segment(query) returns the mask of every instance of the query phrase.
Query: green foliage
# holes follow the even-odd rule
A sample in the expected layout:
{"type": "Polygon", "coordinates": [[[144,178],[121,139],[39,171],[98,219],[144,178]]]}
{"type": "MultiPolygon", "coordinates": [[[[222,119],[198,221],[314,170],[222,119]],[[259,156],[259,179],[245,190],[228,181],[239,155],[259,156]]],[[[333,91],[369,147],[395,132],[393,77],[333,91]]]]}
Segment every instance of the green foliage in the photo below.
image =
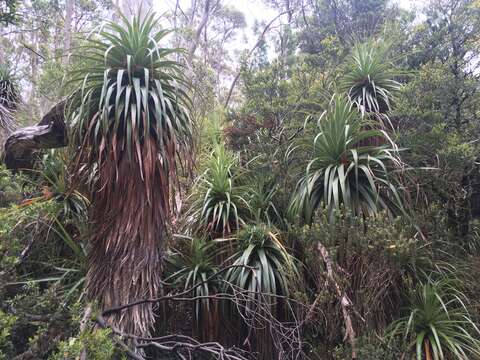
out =
{"type": "Polygon", "coordinates": [[[417,359],[421,360],[425,356],[436,360],[453,359],[465,360],[480,356],[480,331],[473,321],[466,307],[466,296],[446,278],[439,281],[426,283],[417,287],[413,295],[412,302],[408,315],[394,322],[389,331],[389,336],[393,337],[403,335],[406,340],[410,341],[411,347],[415,350],[417,359]]]}
{"type": "Polygon", "coordinates": [[[80,221],[85,221],[87,218],[87,209],[90,201],[79,191],[72,188],[68,172],[68,155],[66,151],[58,150],[50,150],[42,157],[42,166],[40,174],[48,189],[44,195],[47,198],[51,198],[61,204],[61,208],[59,215],[67,220],[74,218],[80,221]]]}
{"type": "Polygon", "coordinates": [[[278,184],[268,175],[264,173],[257,173],[256,175],[251,177],[246,185],[249,189],[248,194],[248,202],[250,209],[251,217],[254,223],[264,223],[270,226],[272,226],[282,222],[282,218],[281,215],[277,209],[275,203],[275,198],[278,192],[278,184]]]}
{"type": "MultiPolygon", "coordinates": [[[[22,247],[27,244],[21,244],[31,233],[31,227],[35,224],[35,220],[50,222],[52,214],[56,209],[55,204],[44,202],[40,202],[27,206],[21,206],[13,205],[7,208],[0,208],[0,251],[3,255],[1,259],[2,268],[11,268],[20,261],[19,257],[22,247]]],[[[0,272],[0,276],[6,276],[6,273],[0,272]]]]}
{"type": "Polygon", "coordinates": [[[27,352],[34,358],[47,358],[58,342],[69,335],[75,327],[72,317],[77,316],[78,307],[72,306],[70,295],[77,294],[80,298],[82,281],[81,271],[85,270],[79,263],[85,264],[85,254],[77,240],[72,238],[76,230],[75,223],[61,223],[66,219],[58,216],[61,212],[62,205],[57,199],[45,197],[39,190],[46,185],[42,176],[34,178],[35,173],[13,175],[2,168],[0,172],[0,188],[2,199],[0,210],[0,320],[2,330],[10,334],[8,339],[2,337],[0,341],[0,353],[5,355],[6,360],[27,352]],[[74,253],[78,249],[81,254],[79,259],[74,253]],[[13,193],[17,193],[15,198],[9,197],[13,193]]]}
{"type": "MultiPolygon", "coordinates": [[[[78,359],[82,351],[86,351],[88,358],[94,360],[109,360],[113,359],[115,354],[118,354],[116,346],[112,338],[111,329],[97,329],[92,331],[91,330],[83,331],[76,337],[72,337],[59,343],[57,352],[48,358],[51,360],[74,360],[78,359]]],[[[126,357],[122,357],[123,360],[126,357]]]]}
{"type": "Polygon", "coordinates": [[[0,267],[7,271],[0,271],[0,278],[11,284],[51,283],[56,285],[63,290],[67,298],[83,285],[86,268],[86,253],[84,244],[67,231],[66,226],[78,236],[83,225],[75,223],[86,219],[86,199],[78,192],[70,193],[66,177],[67,170],[64,160],[56,152],[52,151],[43,157],[41,176],[36,178],[16,175],[10,175],[8,171],[0,171],[0,188],[7,193],[15,191],[19,192],[29,191],[29,196],[37,195],[41,187],[41,195],[24,200],[21,204],[9,204],[5,207],[0,207],[0,251],[3,255],[0,267]],[[38,259],[32,259],[32,264],[38,261],[42,264],[31,265],[26,258],[30,248],[35,245],[40,250],[44,244],[50,251],[38,259]],[[36,272],[33,276],[24,269],[27,274],[19,274],[18,278],[11,278],[11,270],[21,264],[21,268],[33,266],[36,272]],[[42,242],[35,238],[43,236],[42,242]],[[65,252],[72,256],[66,256],[65,252]]]}
{"type": "Polygon", "coordinates": [[[172,281],[178,286],[184,290],[192,288],[192,296],[200,298],[194,301],[195,316],[195,320],[199,328],[202,320],[207,321],[209,314],[214,312],[212,301],[206,297],[214,295],[219,287],[219,282],[217,278],[211,278],[218,270],[215,260],[216,251],[215,250],[215,243],[211,241],[200,239],[189,238],[187,248],[173,254],[168,260],[173,272],[167,279],[172,281]]]}
{"type": "Polygon", "coordinates": [[[342,205],[354,214],[374,215],[383,209],[392,211],[402,206],[399,195],[395,186],[395,180],[393,172],[401,168],[401,162],[398,156],[396,147],[384,131],[369,127],[369,123],[361,119],[350,103],[345,97],[334,95],[330,109],[321,116],[318,121],[319,131],[312,143],[307,148],[311,159],[306,168],[305,174],[299,180],[290,208],[291,212],[305,218],[307,222],[311,222],[316,209],[324,203],[332,220],[335,211],[342,205]],[[375,145],[375,141],[379,141],[381,145],[375,145]]]}
{"type": "Polygon", "coordinates": [[[205,150],[209,153],[218,145],[223,144],[223,129],[225,118],[223,111],[221,109],[217,109],[212,112],[206,117],[202,120],[198,127],[200,132],[199,135],[200,141],[202,141],[203,149],[201,150],[205,150]]]}
{"type": "Polygon", "coordinates": [[[354,102],[361,112],[365,112],[386,113],[390,108],[390,104],[393,94],[400,89],[400,83],[393,79],[399,75],[388,56],[388,47],[378,41],[376,42],[371,42],[356,44],[353,49],[346,66],[345,74],[341,77],[340,84],[340,88],[347,93],[352,102],[354,102]]]}
{"type": "Polygon", "coordinates": [[[340,310],[331,293],[334,289],[324,286],[326,268],[318,250],[318,242],[327,248],[334,265],[338,263],[337,280],[342,289],[348,294],[358,317],[362,317],[362,321],[357,323],[355,329],[359,335],[372,331],[380,333],[393,321],[399,317],[400,311],[410,296],[410,288],[426,278],[425,274],[430,274],[437,264],[443,266],[442,261],[435,261],[434,246],[418,238],[417,230],[409,221],[399,217],[391,219],[384,212],[373,218],[364,219],[353,216],[347,212],[337,212],[335,221],[331,222],[326,211],[323,211],[313,224],[300,227],[292,227],[288,234],[288,239],[297,250],[297,257],[302,260],[304,268],[303,276],[310,285],[306,290],[311,304],[318,295],[319,322],[317,338],[311,341],[321,341],[334,345],[340,342],[344,335],[342,330],[343,322],[340,310]],[[348,279],[343,277],[345,273],[349,274],[348,279]]]}
{"type": "Polygon", "coordinates": [[[3,24],[2,23],[6,25],[10,24],[14,24],[17,20],[17,0],[2,0],[0,4],[0,24],[3,24]]]}
{"type": "Polygon", "coordinates": [[[12,328],[16,321],[17,317],[13,315],[7,314],[4,311],[0,310],[0,360],[7,360],[9,355],[13,350],[13,345],[10,338],[12,328]]]}
{"type": "Polygon", "coordinates": [[[73,255],[67,259],[58,258],[60,259],[51,259],[47,267],[51,267],[51,269],[46,277],[42,277],[34,280],[28,280],[24,283],[36,282],[41,283],[51,283],[58,287],[58,292],[64,296],[66,303],[69,299],[69,297],[79,291],[79,301],[84,295],[84,285],[86,280],[87,266],[87,253],[85,244],[73,238],[58,219],[54,217],[54,222],[51,229],[59,240],[73,255]]]}
{"type": "Polygon", "coordinates": [[[136,16],[131,24],[126,17],[121,16],[120,23],[109,22],[94,36],[88,39],[85,45],[81,47],[76,55],[87,60],[82,67],[71,72],[69,81],[80,86],[70,99],[68,111],[77,139],[81,144],[85,137],[89,139],[98,157],[107,144],[125,149],[129,158],[139,155],[137,147],[148,139],[154,139],[164,157],[162,164],[167,175],[174,167],[173,161],[176,154],[173,144],[185,144],[190,136],[190,120],[186,110],[189,105],[189,99],[183,88],[186,84],[183,78],[180,63],[169,60],[168,56],[180,53],[180,49],[160,48],[159,44],[170,31],[155,29],[159,22],[152,13],[141,20],[136,16]]]}
{"type": "Polygon", "coordinates": [[[191,196],[192,203],[188,213],[192,216],[195,228],[198,230],[202,230],[212,235],[225,235],[238,228],[244,223],[242,212],[248,209],[248,204],[245,189],[239,185],[238,179],[241,175],[238,169],[238,159],[226,149],[223,144],[219,144],[214,149],[206,165],[206,169],[197,181],[191,196]]]}
{"type": "MultiPolygon", "coordinates": [[[[293,275],[296,270],[292,257],[273,230],[261,224],[247,227],[237,233],[236,237],[238,244],[238,250],[231,258],[233,265],[239,266],[228,270],[226,277],[227,281],[241,289],[257,293],[257,296],[260,300],[274,303],[276,299],[267,295],[282,295],[287,296],[289,293],[289,277],[293,275]]],[[[247,308],[253,305],[247,302],[247,308]]]]}
{"type": "MultiPolygon", "coordinates": [[[[454,117],[455,113],[451,106],[451,97],[452,91],[450,87],[454,80],[446,65],[435,62],[421,67],[416,77],[402,90],[398,99],[396,108],[391,114],[392,121],[400,124],[402,130],[399,134],[397,142],[401,146],[409,149],[404,156],[404,160],[414,168],[410,173],[413,179],[412,183],[420,184],[421,194],[425,201],[438,203],[446,212],[449,226],[464,237],[468,231],[468,224],[472,217],[479,213],[475,204],[478,192],[479,172],[476,164],[479,145],[477,141],[479,130],[477,123],[467,121],[461,124],[461,128],[457,128],[454,117]]],[[[471,109],[467,102],[464,102],[465,110],[471,109]]]]}
{"type": "Polygon", "coordinates": [[[6,166],[0,163],[0,208],[7,207],[14,203],[18,203],[22,200],[22,196],[24,192],[31,190],[31,186],[27,186],[27,178],[20,174],[13,174],[4,167],[6,166]]]}
{"type": "MultiPolygon", "coordinates": [[[[288,65],[276,60],[270,65],[254,71],[246,68],[242,69],[242,78],[246,100],[237,113],[233,113],[234,117],[234,123],[238,122],[239,132],[248,130],[247,126],[253,126],[250,124],[241,124],[245,120],[254,120],[257,126],[273,130],[279,126],[291,127],[301,123],[306,113],[318,109],[319,99],[323,97],[324,89],[330,78],[330,73],[312,63],[311,58],[307,56],[301,56],[291,59],[288,65]]],[[[253,135],[248,132],[244,134],[236,134],[246,136],[253,135]]]]}
{"type": "MultiPolygon", "coordinates": [[[[404,349],[402,349],[402,344],[395,344],[396,346],[390,346],[377,335],[372,333],[370,336],[363,336],[357,339],[356,343],[357,357],[363,360],[396,360],[400,359],[404,353],[404,349]]],[[[351,348],[345,345],[335,349],[334,360],[344,360],[351,357],[351,348]]]]}
{"type": "Polygon", "coordinates": [[[13,358],[17,355],[28,354],[37,359],[47,359],[50,354],[55,350],[56,343],[72,335],[78,328],[78,324],[77,320],[81,315],[82,308],[83,304],[65,304],[61,295],[54,287],[43,289],[37,284],[33,282],[16,288],[19,290],[16,296],[10,298],[2,297],[2,307],[8,313],[15,315],[16,320],[12,327],[10,336],[11,342],[14,346],[7,359],[13,358]]]}

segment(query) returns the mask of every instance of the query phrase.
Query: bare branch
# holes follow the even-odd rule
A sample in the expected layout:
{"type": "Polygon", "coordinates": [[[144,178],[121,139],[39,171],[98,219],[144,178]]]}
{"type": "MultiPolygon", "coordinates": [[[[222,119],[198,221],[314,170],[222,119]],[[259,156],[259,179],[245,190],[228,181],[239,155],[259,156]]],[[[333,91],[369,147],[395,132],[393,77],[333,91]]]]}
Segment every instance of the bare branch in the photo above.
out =
{"type": "MultiPolygon", "coordinates": [[[[182,300],[183,297],[199,287],[215,278],[219,275],[232,268],[243,267],[253,270],[253,268],[247,266],[241,265],[232,265],[223,268],[213,274],[209,277],[203,281],[198,283],[194,286],[179,293],[175,294],[171,294],[155,298],[149,299],[141,299],[127,304],[121,305],[107,309],[102,312],[102,316],[107,316],[112,313],[120,311],[130,307],[148,303],[156,303],[164,301],[173,300],[182,300]]],[[[193,298],[185,297],[189,300],[193,298]]]]}
{"type": "MultiPolygon", "coordinates": [[[[282,16],[288,13],[288,11],[286,11],[279,14],[270,21],[264,28],[257,41],[254,46],[250,49],[245,58],[244,61],[248,61],[248,60],[257,48],[259,47],[263,40],[266,34],[269,30],[273,23],[282,16]]],[[[227,108],[231,98],[233,91],[240,76],[241,72],[241,66],[238,70],[230,87],[228,95],[225,102],[224,107],[227,108]]]]}
{"type": "MultiPolygon", "coordinates": [[[[244,344],[250,344],[249,336],[257,336],[258,332],[268,334],[272,340],[272,344],[281,358],[298,358],[303,351],[302,328],[305,323],[304,318],[307,309],[306,305],[282,295],[262,293],[243,289],[223,279],[225,291],[211,295],[199,296],[191,296],[194,289],[204,284],[228,269],[239,266],[235,265],[223,268],[204,281],[184,291],[151,299],[144,299],[128,304],[122,305],[106,310],[97,318],[97,322],[103,326],[107,326],[105,316],[132,306],[148,303],[154,303],[166,301],[185,302],[199,301],[201,300],[224,301],[233,305],[241,323],[248,329],[248,334],[244,344]],[[288,321],[278,320],[276,308],[282,304],[286,311],[288,321]]],[[[213,355],[220,359],[239,360],[248,359],[242,350],[234,348],[224,349],[221,344],[213,342],[201,343],[184,335],[173,334],[157,337],[143,337],[118,331],[118,329],[112,328],[116,335],[130,339],[139,350],[150,346],[166,352],[174,353],[181,358],[191,358],[192,354],[196,352],[213,355]]]]}

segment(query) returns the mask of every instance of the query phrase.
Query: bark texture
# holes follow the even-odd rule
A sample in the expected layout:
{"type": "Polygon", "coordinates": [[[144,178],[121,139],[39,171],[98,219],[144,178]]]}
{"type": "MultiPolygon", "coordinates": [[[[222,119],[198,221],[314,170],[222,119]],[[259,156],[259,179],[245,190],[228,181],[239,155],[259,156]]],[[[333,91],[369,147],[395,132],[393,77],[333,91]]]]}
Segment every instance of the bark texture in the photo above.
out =
{"type": "MultiPolygon", "coordinates": [[[[168,189],[170,180],[161,167],[156,140],[148,139],[137,149],[138,153],[129,159],[126,153],[114,147],[104,152],[105,156],[100,163],[98,184],[94,187],[99,190],[93,195],[91,220],[93,220],[89,256],[89,269],[87,275],[87,287],[90,297],[98,300],[102,309],[107,309],[120,305],[128,304],[141,299],[154,298],[159,292],[166,218],[169,210],[168,189]]],[[[152,304],[141,304],[112,314],[106,319],[109,324],[127,333],[143,336],[149,335],[154,319],[152,304]]]]}
{"type": "Polygon", "coordinates": [[[21,128],[10,134],[5,143],[4,150],[4,160],[7,168],[12,170],[31,169],[34,163],[34,152],[41,149],[46,149],[62,147],[66,146],[68,143],[67,128],[65,124],[64,110],[65,106],[65,102],[60,102],[51,109],[41,120],[37,125],[21,128]]]}

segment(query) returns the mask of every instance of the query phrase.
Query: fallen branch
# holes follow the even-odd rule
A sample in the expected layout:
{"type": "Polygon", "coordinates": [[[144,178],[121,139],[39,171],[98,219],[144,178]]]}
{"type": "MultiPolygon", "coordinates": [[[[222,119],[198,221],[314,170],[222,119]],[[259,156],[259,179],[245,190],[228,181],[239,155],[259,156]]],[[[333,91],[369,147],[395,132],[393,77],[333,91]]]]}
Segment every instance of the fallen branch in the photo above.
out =
{"type": "Polygon", "coordinates": [[[8,169],[14,170],[25,169],[31,169],[33,165],[34,161],[33,153],[37,150],[42,149],[47,149],[63,147],[68,144],[67,130],[64,116],[65,102],[63,101],[53,107],[41,120],[37,125],[21,128],[13,132],[7,139],[5,143],[4,161],[8,169]]]}
{"type": "MultiPolygon", "coordinates": [[[[318,242],[317,248],[322,257],[326,267],[326,274],[328,280],[334,288],[337,297],[340,303],[345,326],[345,335],[344,340],[348,339],[352,350],[351,359],[357,359],[355,342],[356,336],[353,326],[352,320],[350,315],[350,311],[353,307],[352,303],[345,291],[341,289],[334,276],[333,267],[333,262],[327,249],[322,243],[318,242]]],[[[311,321],[320,300],[321,295],[318,295],[312,305],[311,305],[306,317],[306,322],[311,321]]]]}

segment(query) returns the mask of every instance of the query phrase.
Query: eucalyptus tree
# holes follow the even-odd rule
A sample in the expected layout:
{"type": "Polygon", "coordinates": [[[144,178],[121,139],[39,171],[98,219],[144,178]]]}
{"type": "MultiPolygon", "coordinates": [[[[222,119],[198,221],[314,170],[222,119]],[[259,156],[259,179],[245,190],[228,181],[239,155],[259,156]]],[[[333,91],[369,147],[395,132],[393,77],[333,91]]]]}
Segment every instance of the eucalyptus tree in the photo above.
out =
{"type": "MultiPolygon", "coordinates": [[[[79,86],[71,97],[67,109],[74,132],[73,138],[77,147],[77,170],[85,171],[91,179],[91,230],[88,260],[87,289],[91,298],[97,300],[104,309],[142,299],[155,297],[160,289],[163,250],[170,214],[172,194],[176,184],[177,167],[184,151],[190,146],[191,133],[190,102],[185,90],[186,86],[179,63],[170,59],[171,55],[180,54],[180,49],[162,47],[159,42],[165,42],[166,30],[157,30],[159,23],[153,13],[130,21],[122,15],[117,22],[108,22],[99,32],[88,38],[77,54],[83,63],[71,73],[71,81],[79,86]]],[[[148,334],[154,320],[152,304],[144,304],[110,315],[108,321],[123,331],[140,335],[148,334]]]]}

